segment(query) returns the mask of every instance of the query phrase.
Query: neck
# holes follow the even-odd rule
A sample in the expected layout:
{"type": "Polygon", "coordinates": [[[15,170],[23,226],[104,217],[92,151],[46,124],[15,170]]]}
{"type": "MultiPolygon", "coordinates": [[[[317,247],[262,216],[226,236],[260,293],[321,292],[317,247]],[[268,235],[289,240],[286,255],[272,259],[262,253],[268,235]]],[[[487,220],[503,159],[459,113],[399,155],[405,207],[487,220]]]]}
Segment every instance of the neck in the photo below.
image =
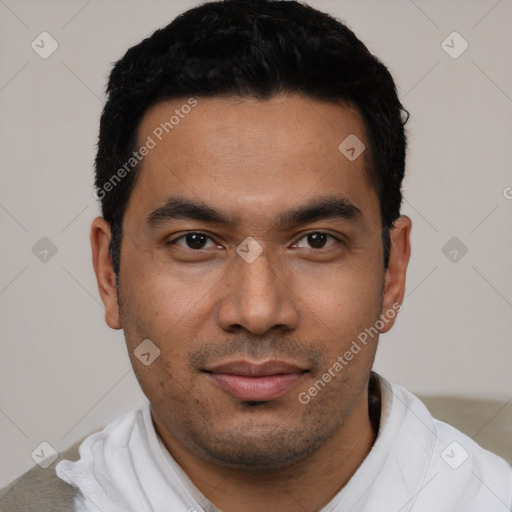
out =
{"type": "Polygon", "coordinates": [[[367,456],[375,440],[375,427],[370,419],[368,394],[365,392],[336,433],[317,450],[306,459],[287,468],[258,472],[229,468],[205,461],[190,453],[174,438],[167,436],[162,438],[171,454],[202,494],[224,512],[258,512],[262,510],[284,510],[292,512],[317,511],[327,504],[346,484],[367,456]]]}

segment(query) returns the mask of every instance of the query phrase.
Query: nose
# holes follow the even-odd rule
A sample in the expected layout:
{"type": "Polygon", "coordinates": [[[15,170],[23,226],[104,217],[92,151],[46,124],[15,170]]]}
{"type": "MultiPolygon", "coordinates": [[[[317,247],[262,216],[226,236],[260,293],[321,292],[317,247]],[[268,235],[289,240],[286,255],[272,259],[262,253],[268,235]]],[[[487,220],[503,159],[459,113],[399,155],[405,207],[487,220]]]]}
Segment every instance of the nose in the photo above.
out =
{"type": "Polygon", "coordinates": [[[239,256],[226,278],[228,292],[222,299],[217,310],[219,326],[223,329],[230,332],[243,328],[253,335],[263,335],[272,329],[293,330],[298,326],[299,315],[297,305],[297,296],[294,292],[294,286],[282,265],[270,260],[264,252],[250,264],[239,256]]]}

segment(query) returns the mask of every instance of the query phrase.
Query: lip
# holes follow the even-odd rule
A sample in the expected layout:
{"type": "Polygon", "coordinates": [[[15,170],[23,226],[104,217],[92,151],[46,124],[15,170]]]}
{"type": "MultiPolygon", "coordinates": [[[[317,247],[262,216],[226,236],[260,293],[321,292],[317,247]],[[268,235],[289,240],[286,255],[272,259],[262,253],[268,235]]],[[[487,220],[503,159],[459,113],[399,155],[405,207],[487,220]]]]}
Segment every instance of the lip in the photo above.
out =
{"type": "Polygon", "coordinates": [[[231,361],[205,370],[209,378],[222,389],[235,398],[245,401],[267,401],[275,399],[284,394],[296,385],[308,370],[295,365],[281,361],[268,361],[264,363],[253,363],[246,361],[231,361]]]}

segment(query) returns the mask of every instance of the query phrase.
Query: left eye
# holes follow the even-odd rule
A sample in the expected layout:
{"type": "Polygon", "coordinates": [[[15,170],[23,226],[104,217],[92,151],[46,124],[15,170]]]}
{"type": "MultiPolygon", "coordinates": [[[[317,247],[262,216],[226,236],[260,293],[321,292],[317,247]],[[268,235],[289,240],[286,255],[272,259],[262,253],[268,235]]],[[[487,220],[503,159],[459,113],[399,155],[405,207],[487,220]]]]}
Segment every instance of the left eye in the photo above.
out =
{"type": "Polygon", "coordinates": [[[296,244],[300,247],[305,247],[303,240],[305,240],[310,244],[311,248],[316,249],[321,249],[325,248],[326,241],[330,238],[335,241],[333,243],[340,242],[338,239],[333,236],[326,233],[318,232],[311,232],[306,235],[299,240],[296,244]]]}
{"type": "Polygon", "coordinates": [[[181,247],[188,249],[194,249],[198,250],[206,248],[205,246],[208,240],[213,244],[209,247],[215,247],[216,245],[211,238],[207,235],[203,233],[197,232],[191,232],[185,234],[174,240],[170,243],[175,243],[181,247]],[[185,246],[177,242],[184,242],[185,246]]]}

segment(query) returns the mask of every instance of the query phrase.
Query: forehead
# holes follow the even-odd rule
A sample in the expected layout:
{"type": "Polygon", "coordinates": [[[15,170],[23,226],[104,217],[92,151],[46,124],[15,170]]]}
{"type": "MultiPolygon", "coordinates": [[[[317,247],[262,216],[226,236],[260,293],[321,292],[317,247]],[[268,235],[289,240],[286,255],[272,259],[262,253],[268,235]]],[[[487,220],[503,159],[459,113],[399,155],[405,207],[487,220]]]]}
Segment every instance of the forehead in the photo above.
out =
{"type": "Polygon", "coordinates": [[[164,204],[168,197],[177,195],[201,201],[221,209],[229,215],[247,216],[247,220],[255,220],[255,211],[278,212],[302,201],[309,201],[315,197],[337,194],[359,207],[368,216],[379,215],[378,198],[366,172],[367,155],[363,145],[368,146],[361,115],[351,106],[317,101],[299,96],[280,96],[269,100],[230,98],[185,98],[159,103],[146,112],[139,126],[138,145],[152,146],[143,159],[139,176],[130,199],[130,209],[148,213],[151,208],[164,204]]]}

